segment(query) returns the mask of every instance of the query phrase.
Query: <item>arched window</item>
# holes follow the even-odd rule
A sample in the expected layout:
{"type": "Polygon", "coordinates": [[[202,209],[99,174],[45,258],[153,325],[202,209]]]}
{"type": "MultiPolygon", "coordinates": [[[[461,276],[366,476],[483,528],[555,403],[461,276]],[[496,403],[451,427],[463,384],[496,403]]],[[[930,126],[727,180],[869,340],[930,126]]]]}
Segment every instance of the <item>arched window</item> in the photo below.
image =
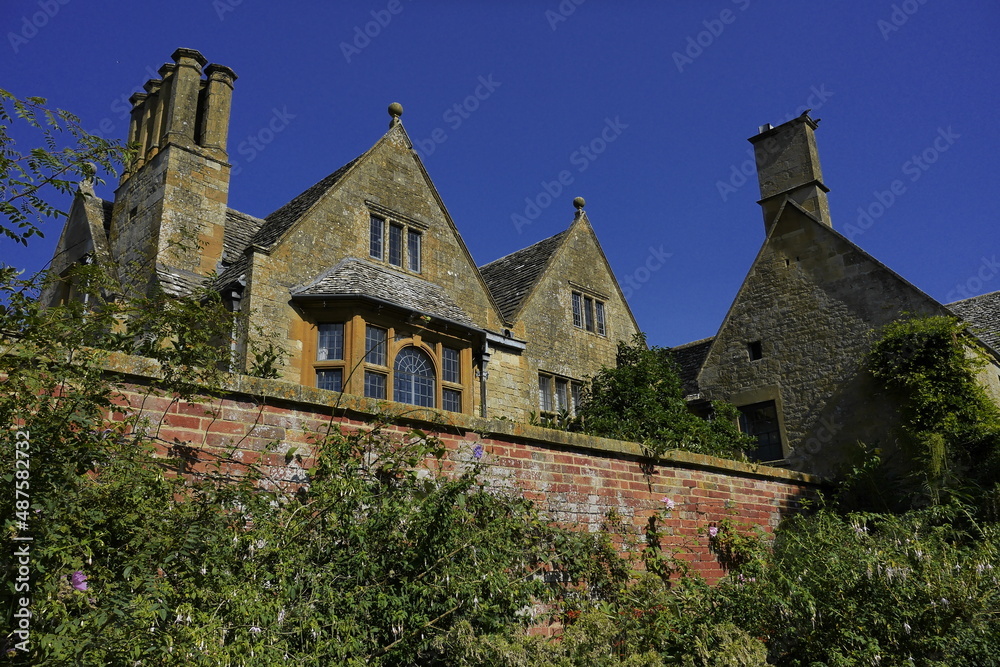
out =
{"type": "Polygon", "coordinates": [[[430,359],[426,353],[414,347],[406,347],[399,352],[396,358],[394,366],[394,392],[393,401],[408,403],[423,407],[435,407],[435,376],[433,366],[430,359]]]}

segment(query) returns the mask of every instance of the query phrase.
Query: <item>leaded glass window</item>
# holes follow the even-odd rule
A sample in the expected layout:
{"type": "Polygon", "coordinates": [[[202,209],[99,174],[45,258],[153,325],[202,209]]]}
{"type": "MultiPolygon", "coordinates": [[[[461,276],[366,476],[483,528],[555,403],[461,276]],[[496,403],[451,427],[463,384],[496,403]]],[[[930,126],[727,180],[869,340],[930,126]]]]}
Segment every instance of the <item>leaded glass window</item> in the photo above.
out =
{"type": "Polygon", "coordinates": [[[430,359],[426,353],[414,347],[406,347],[397,355],[394,367],[394,400],[423,407],[434,407],[436,382],[433,366],[430,359]]]}

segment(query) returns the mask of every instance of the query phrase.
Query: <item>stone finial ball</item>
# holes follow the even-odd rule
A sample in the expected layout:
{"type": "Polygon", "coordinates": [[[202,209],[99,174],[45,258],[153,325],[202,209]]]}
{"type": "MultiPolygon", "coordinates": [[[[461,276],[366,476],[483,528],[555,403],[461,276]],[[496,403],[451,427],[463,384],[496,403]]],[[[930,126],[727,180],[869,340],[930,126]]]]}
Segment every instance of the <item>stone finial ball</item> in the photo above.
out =
{"type": "Polygon", "coordinates": [[[584,197],[576,197],[573,201],[574,207],[578,209],[583,209],[586,204],[584,197]]]}
{"type": "Polygon", "coordinates": [[[403,112],[403,108],[401,104],[397,102],[389,104],[388,111],[389,115],[395,118],[397,118],[401,116],[403,112]]]}

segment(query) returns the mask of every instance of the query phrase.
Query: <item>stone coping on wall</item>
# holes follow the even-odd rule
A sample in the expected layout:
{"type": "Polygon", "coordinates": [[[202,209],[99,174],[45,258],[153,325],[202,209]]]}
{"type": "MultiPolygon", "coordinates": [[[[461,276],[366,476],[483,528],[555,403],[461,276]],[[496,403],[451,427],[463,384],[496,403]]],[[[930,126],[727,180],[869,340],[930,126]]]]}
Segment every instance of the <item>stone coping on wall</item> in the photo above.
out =
{"type": "MultiPolygon", "coordinates": [[[[490,419],[344,394],[281,380],[231,374],[214,394],[223,393],[236,394],[267,402],[293,404],[299,409],[325,414],[337,411],[361,421],[370,421],[377,417],[391,417],[395,422],[430,431],[462,431],[475,433],[485,438],[496,437],[527,442],[560,449],[571,449],[603,456],[647,461],[656,465],[698,469],[743,477],[752,477],[818,487],[826,486],[828,481],[815,475],[759,464],[726,459],[679,450],[665,452],[655,459],[647,454],[641,444],[573,432],[552,429],[501,419],[490,419]]],[[[163,377],[158,363],[152,359],[111,351],[106,358],[105,367],[108,372],[130,378],[138,384],[150,384],[163,377]]]]}

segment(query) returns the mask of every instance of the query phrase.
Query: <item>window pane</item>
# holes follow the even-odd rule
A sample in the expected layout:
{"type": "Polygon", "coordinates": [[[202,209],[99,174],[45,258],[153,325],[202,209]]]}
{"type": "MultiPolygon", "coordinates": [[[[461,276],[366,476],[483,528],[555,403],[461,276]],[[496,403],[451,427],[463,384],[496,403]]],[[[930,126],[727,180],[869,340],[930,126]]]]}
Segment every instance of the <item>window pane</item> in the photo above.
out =
{"type": "Polygon", "coordinates": [[[389,233],[389,256],[388,260],[391,265],[402,267],[402,239],[403,229],[400,225],[390,224],[389,233]]]}
{"type": "Polygon", "coordinates": [[[546,412],[552,412],[552,393],[551,389],[552,378],[544,375],[539,375],[539,406],[541,411],[546,412]]]}
{"type": "Polygon", "coordinates": [[[583,326],[582,313],[582,295],[574,292],[572,295],[573,321],[574,326],[581,327],[583,326]]]}
{"type": "Polygon", "coordinates": [[[383,366],[386,366],[387,330],[370,325],[366,325],[366,345],[365,362],[383,366]]]}
{"type": "Polygon", "coordinates": [[[444,348],[442,360],[442,379],[447,382],[460,383],[459,351],[451,348],[444,348]]]}
{"type": "Polygon", "coordinates": [[[343,360],[344,327],[343,323],[322,323],[318,325],[318,335],[317,360],[343,360]]]}
{"type": "Polygon", "coordinates": [[[594,331],[593,299],[589,297],[584,297],[584,309],[585,327],[587,331],[594,331]]]}
{"type": "Polygon", "coordinates": [[[581,385],[578,383],[571,383],[572,404],[571,409],[572,414],[576,415],[581,406],[581,385]]]}
{"type": "Polygon", "coordinates": [[[417,272],[421,272],[421,234],[411,229],[408,233],[407,237],[408,241],[408,267],[410,271],[417,272]]]}
{"type": "Polygon", "coordinates": [[[443,399],[443,409],[447,411],[457,412],[461,412],[461,392],[450,389],[444,389],[442,397],[443,399]]]}
{"type": "Polygon", "coordinates": [[[435,388],[436,384],[433,366],[427,354],[415,347],[407,347],[400,351],[396,358],[394,366],[394,391],[393,400],[423,407],[435,407],[435,388]]]}
{"type": "Polygon", "coordinates": [[[738,408],[740,412],[739,425],[741,431],[756,438],[758,447],[754,452],[748,452],[750,458],[760,461],[771,461],[781,459],[783,455],[775,401],[767,401],[738,408]]]}
{"type": "Polygon", "coordinates": [[[606,335],[605,320],[605,310],[604,303],[600,301],[595,301],[596,325],[596,332],[601,335],[606,335]]]}
{"type": "Polygon", "coordinates": [[[566,380],[560,379],[556,379],[555,383],[556,387],[556,410],[559,411],[568,410],[568,385],[566,380]]]}
{"type": "Polygon", "coordinates": [[[383,246],[384,220],[375,216],[370,216],[370,256],[379,259],[383,259],[383,246]]]}
{"type": "Polygon", "coordinates": [[[317,370],[316,374],[317,378],[317,388],[335,391],[342,392],[342,385],[343,373],[342,369],[327,369],[325,370],[317,370]]]}
{"type": "Polygon", "coordinates": [[[369,398],[382,399],[386,399],[386,375],[370,371],[366,371],[364,379],[364,395],[369,398]]]}

